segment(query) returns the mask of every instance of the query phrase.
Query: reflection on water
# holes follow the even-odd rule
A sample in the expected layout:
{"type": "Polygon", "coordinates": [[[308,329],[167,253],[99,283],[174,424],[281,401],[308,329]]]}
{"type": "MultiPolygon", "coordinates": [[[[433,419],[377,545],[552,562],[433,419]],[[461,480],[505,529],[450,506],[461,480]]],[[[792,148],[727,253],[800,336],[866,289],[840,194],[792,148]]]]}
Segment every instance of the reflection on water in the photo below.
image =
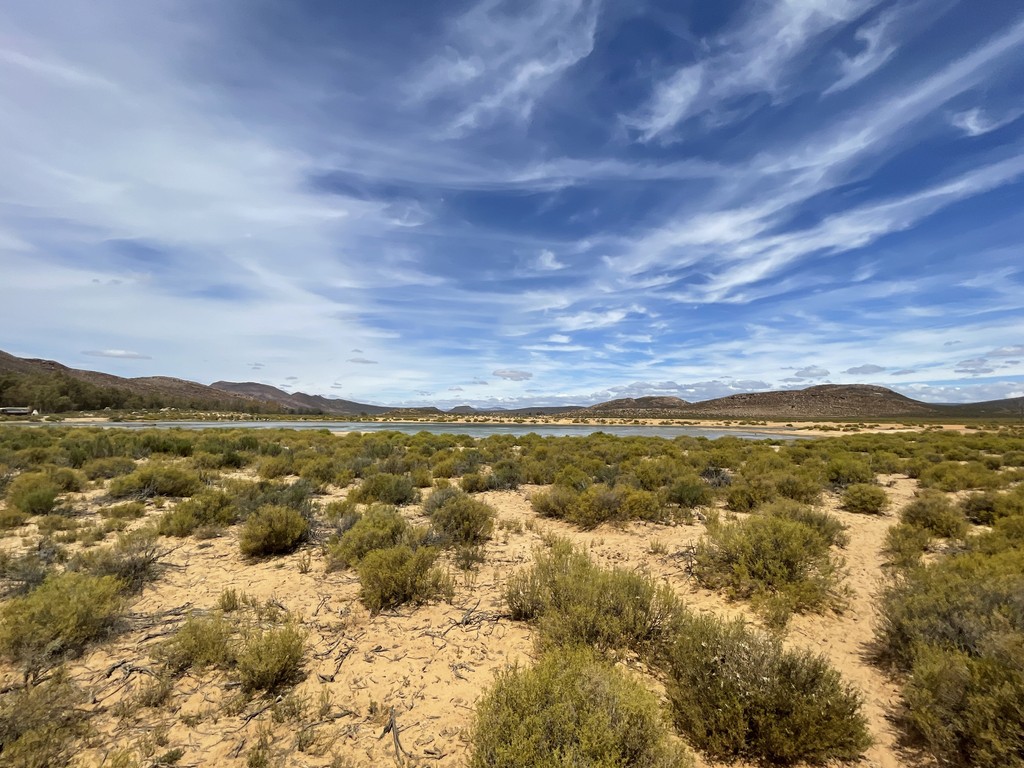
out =
{"type": "Polygon", "coordinates": [[[779,430],[761,430],[680,426],[575,424],[565,425],[541,424],[481,424],[414,422],[283,421],[242,421],[220,422],[194,421],[156,421],[152,422],[127,422],[81,425],[139,429],[152,428],[173,428],[196,429],[218,428],[229,429],[240,428],[269,429],[324,430],[335,432],[360,432],[365,433],[393,431],[409,434],[423,432],[480,437],[503,434],[520,436],[532,433],[545,437],[584,436],[600,432],[606,434],[620,436],[651,436],[671,439],[680,436],[703,437],[711,439],[728,436],[749,439],[800,439],[808,436],[779,430]]]}

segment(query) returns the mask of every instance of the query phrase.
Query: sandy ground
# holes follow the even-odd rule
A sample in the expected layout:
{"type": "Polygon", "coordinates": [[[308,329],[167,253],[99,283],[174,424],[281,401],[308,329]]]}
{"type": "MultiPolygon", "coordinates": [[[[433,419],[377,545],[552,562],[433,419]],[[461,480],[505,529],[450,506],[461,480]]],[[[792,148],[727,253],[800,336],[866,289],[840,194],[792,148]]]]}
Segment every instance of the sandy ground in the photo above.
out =
{"type": "MultiPolygon", "coordinates": [[[[185,749],[178,765],[243,766],[262,733],[272,752],[290,766],[331,766],[332,754],[346,759],[334,765],[377,766],[395,763],[395,742],[381,734],[393,708],[407,765],[463,766],[474,703],[500,668],[533,658],[531,629],[506,617],[502,589],[509,575],[529,564],[544,535],[552,533],[569,538],[603,565],[642,569],[670,584],[692,609],[759,621],[744,602],[729,603],[717,593],[700,588],[687,574],[681,551],[704,533],[702,524],[673,526],[633,524],[584,532],[561,522],[537,518],[528,499],[538,488],[526,486],[516,491],[479,494],[497,510],[499,523],[482,566],[469,575],[449,566],[457,584],[453,601],[370,616],[358,601],[358,581],[353,571],[326,572],[319,546],[314,543],[291,555],[257,562],[240,557],[235,528],[212,540],[162,539],[169,551],[160,577],[133,603],[126,632],[72,664],[73,675],[91,692],[97,733],[79,754],[81,766],[107,766],[115,749],[129,749],[149,762],[170,748],[185,749]],[[152,683],[158,666],[150,655],[192,611],[211,611],[226,587],[275,604],[299,619],[308,633],[306,678],[294,691],[308,703],[305,715],[289,719],[267,708],[274,703],[257,698],[238,711],[237,694],[226,676],[215,672],[181,677],[163,708],[120,712],[118,706],[152,683]],[[307,752],[295,751],[300,740],[314,742],[307,752]]],[[[855,515],[840,510],[835,496],[828,494],[823,505],[849,526],[850,541],[845,550],[851,599],[843,614],[797,616],[791,622],[786,643],[823,653],[865,695],[865,709],[875,741],[861,765],[879,768],[931,765],[927,760],[902,750],[890,718],[898,701],[898,687],[868,662],[875,617],[874,598],[881,574],[881,545],[893,517],[855,515]]],[[[881,479],[897,510],[912,496],[915,482],[900,476],[881,479]]],[[[12,685],[19,677],[11,668],[0,668],[0,686],[12,685]]],[[[416,523],[426,523],[416,505],[403,510],[416,523]]],[[[94,509],[103,494],[93,490],[90,505],[94,509]]],[[[6,537],[4,546],[18,544],[19,537],[6,537]]]]}

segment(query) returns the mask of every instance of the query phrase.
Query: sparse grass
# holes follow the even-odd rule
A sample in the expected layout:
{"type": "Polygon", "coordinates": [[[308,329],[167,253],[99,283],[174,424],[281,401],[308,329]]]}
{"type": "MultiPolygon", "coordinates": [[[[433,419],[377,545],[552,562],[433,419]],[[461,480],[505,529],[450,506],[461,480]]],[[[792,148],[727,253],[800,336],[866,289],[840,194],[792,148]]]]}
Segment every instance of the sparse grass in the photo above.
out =
{"type": "Polygon", "coordinates": [[[371,550],[362,557],[357,566],[360,583],[360,600],[373,615],[409,602],[421,604],[439,597],[450,596],[452,591],[451,579],[433,566],[438,554],[436,549],[429,547],[420,547],[414,550],[409,545],[400,545],[387,548],[371,550]]]}
{"type": "Polygon", "coordinates": [[[750,630],[740,622],[727,622],[712,616],[689,617],[669,651],[667,692],[676,726],[695,746],[713,758],[725,760],[748,759],[775,765],[790,765],[800,762],[820,764],[833,760],[856,760],[871,743],[860,696],[823,657],[804,651],[785,651],[778,639],[750,630]]]}
{"type": "Polygon", "coordinates": [[[637,768],[681,768],[692,765],[692,758],[664,724],[656,699],[643,686],[585,649],[553,650],[530,669],[510,668],[498,673],[495,683],[479,701],[470,740],[472,745],[471,768],[568,768],[578,766],[629,766],[637,768]]]}
{"type": "Polygon", "coordinates": [[[244,556],[259,557],[288,553],[292,551],[308,538],[309,530],[309,523],[301,513],[290,507],[268,505],[261,508],[247,519],[242,529],[239,542],[240,550],[244,556]]]}

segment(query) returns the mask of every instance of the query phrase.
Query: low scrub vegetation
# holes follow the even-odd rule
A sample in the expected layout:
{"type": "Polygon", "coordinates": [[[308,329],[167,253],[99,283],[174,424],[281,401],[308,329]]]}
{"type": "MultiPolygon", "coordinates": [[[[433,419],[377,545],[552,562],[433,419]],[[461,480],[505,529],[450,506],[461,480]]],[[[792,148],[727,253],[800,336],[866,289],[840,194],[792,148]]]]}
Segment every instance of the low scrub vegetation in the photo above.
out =
{"type": "Polygon", "coordinates": [[[490,539],[494,526],[495,512],[490,506],[463,493],[459,495],[454,495],[436,507],[429,513],[432,526],[442,541],[451,545],[471,546],[480,544],[490,539]]]}
{"type": "Polygon", "coordinates": [[[61,490],[57,484],[50,476],[44,473],[26,473],[16,477],[9,483],[6,493],[6,501],[9,509],[27,515],[46,515],[55,508],[57,498],[61,490]]]}
{"type": "Polygon", "coordinates": [[[530,669],[511,668],[499,673],[495,682],[479,702],[470,739],[472,751],[471,768],[571,768],[578,766],[629,766],[639,768],[685,768],[694,762],[665,724],[656,699],[643,686],[584,648],[551,651],[530,669]]]}
{"type": "Polygon", "coordinates": [[[831,553],[829,541],[818,528],[782,516],[757,515],[735,523],[712,522],[705,537],[698,543],[694,559],[694,574],[703,585],[715,589],[722,589],[733,598],[752,598],[773,624],[784,624],[792,612],[820,611],[843,602],[840,587],[842,560],[831,553]]]}
{"type": "Polygon", "coordinates": [[[19,689],[0,695],[0,757],[5,768],[61,768],[70,764],[74,756],[73,746],[76,739],[86,734],[88,730],[86,713],[82,707],[86,697],[63,670],[58,670],[52,677],[38,684],[19,689]]]}
{"type": "Polygon", "coordinates": [[[251,631],[244,639],[236,660],[237,674],[243,690],[247,692],[262,691],[272,693],[296,682],[301,678],[305,641],[305,634],[293,624],[288,624],[263,630],[259,629],[251,631]]]}
{"type": "Polygon", "coordinates": [[[712,616],[690,617],[673,642],[666,665],[668,677],[667,690],[675,725],[697,748],[713,757],[726,760],[745,759],[780,765],[858,759],[870,743],[861,698],[822,657],[803,651],[784,651],[776,638],[750,630],[740,622],[726,622],[712,616]]]}
{"type": "Polygon", "coordinates": [[[962,768],[981,765],[1024,766],[1024,730],[1020,714],[1024,696],[1024,550],[1024,518],[1007,518],[995,531],[969,540],[967,551],[909,571],[883,591],[879,613],[878,644],[882,658],[907,676],[904,691],[907,724],[942,764],[962,768]]]}
{"type": "Polygon", "coordinates": [[[625,570],[604,570],[595,565],[587,555],[574,549],[566,540],[555,540],[549,550],[538,551],[532,567],[509,578],[505,594],[513,619],[532,621],[538,626],[541,646],[569,646],[583,644],[605,651],[628,650],[652,654],[673,632],[682,607],[670,587],[657,584],[645,575],[625,570]]]}
{"type": "Polygon", "coordinates": [[[288,553],[295,549],[309,537],[309,522],[301,513],[290,507],[268,505],[262,507],[247,519],[241,531],[239,544],[242,554],[253,557],[261,557],[288,553]]]}
{"type": "Polygon", "coordinates": [[[187,468],[170,464],[152,463],[143,466],[128,474],[114,478],[108,488],[108,493],[114,498],[148,498],[157,496],[174,497],[186,497],[197,493],[203,486],[198,474],[187,468]]]}
{"type": "Polygon", "coordinates": [[[409,539],[412,532],[412,526],[392,505],[373,504],[364,512],[354,514],[354,520],[346,530],[328,542],[325,553],[328,571],[346,567],[354,567],[371,551],[393,547],[409,539]]]}
{"type": "Polygon", "coordinates": [[[841,496],[841,505],[846,511],[862,514],[883,514],[888,507],[890,502],[887,494],[884,489],[876,485],[857,483],[847,487],[841,496]]]}
{"type": "Polygon", "coordinates": [[[26,595],[10,599],[0,607],[0,653],[10,661],[20,665],[31,675],[64,659],[78,654],[90,643],[105,635],[114,625],[123,610],[122,583],[112,576],[95,576],[78,572],[48,575],[41,585],[26,595]]]}
{"type": "Polygon", "coordinates": [[[350,495],[353,501],[361,503],[379,502],[399,506],[415,502],[418,496],[418,492],[411,476],[386,473],[379,473],[366,478],[361,484],[354,489],[350,495]]]}
{"type": "Polygon", "coordinates": [[[360,559],[357,567],[360,583],[359,597],[364,606],[373,614],[408,603],[422,604],[437,598],[450,596],[452,589],[451,579],[434,565],[439,551],[431,547],[419,547],[415,549],[404,544],[387,548],[371,550],[360,559]]]}
{"type": "Polygon", "coordinates": [[[932,535],[944,538],[960,538],[967,532],[967,521],[962,511],[956,507],[944,493],[933,491],[923,491],[900,511],[900,522],[922,529],[932,535]]]}
{"type": "Polygon", "coordinates": [[[220,529],[233,524],[237,518],[237,508],[231,495],[225,491],[209,489],[201,492],[184,501],[177,503],[175,507],[160,518],[158,531],[163,535],[178,537],[188,536],[200,529],[208,531],[220,529]]]}

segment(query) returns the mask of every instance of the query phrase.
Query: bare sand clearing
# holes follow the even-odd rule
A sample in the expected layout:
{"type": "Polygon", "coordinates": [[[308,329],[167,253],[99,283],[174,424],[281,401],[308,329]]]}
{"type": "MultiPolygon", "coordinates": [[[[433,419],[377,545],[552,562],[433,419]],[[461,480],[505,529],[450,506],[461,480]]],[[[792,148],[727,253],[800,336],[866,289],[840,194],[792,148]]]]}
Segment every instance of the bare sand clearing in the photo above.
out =
{"type": "MultiPolygon", "coordinates": [[[[180,765],[242,766],[262,734],[272,753],[289,766],[332,766],[332,754],[344,757],[333,765],[379,766],[395,764],[395,744],[383,731],[393,708],[407,765],[463,766],[468,754],[467,737],[475,702],[500,668],[513,663],[529,663],[534,654],[530,628],[507,618],[501,592],[509,574],[528,565],[547,532],[569,538],[605,566],[640,568],[669,583],[693,609],[758,620],[748,606],[699,587],[688,575],[683,551],[704,533],[702,524],[672,526],[636,524],[584,532],[568,524],[538,518],[527,500],[536,487],[479,495],[497,509],[500,524],[486,550],[486,562],[470,575],[455,570],[456,589],[453,601],[370,616],[358,601],[358,582],[353,571],[326,573],[319,547],[313,543],[293,555],[260,561],[245,560],[238,552],[237,528],[209,541],[162,539],[170,550],[163,573],[133,604],[129,630],[72,664],[72,672],[91,693],[98,732],[79,755],[83,766],[102,766],[118,748],[156,757],[171,748],[183,748],[180,765]],[[256,698],[237,711],[237,692],[222,673],[185,674],[161,708],[119,712],[118,703],[131,700],[143,686],[151,685],[158,667],[150,655],[192,611],[213,610],[226,587],[275,603],[300,619],[308,634],[306,678],[295,690],[309,704],[302,718],[275,717],[268,700],[256,698]],[[313,742],[306,752],[296,751],[300,742],[313,742]]],[[[874,768],[931,765],[925,758],[899,749],[897,732],[889,720],[898,701],[898,688],[869,662],[883,539],[893,517],[856,515],[839,510],[836,497],[828,494],[824,505],[847,525],[850,541],[845,551],[851,599],[843,614],[795,616],[785,642],[823,653],[864,695],[874,743],[862,764],[874,768]]],[[[897,509],[911,497],[916,482],[902,477],[880,477],[897,509]]],[[[426,523],[417,506],[403,509],[413,522],[426,523]]],[[[9,685],[18,680],[14,670],[6,668],[0,684],[9,685]]]]}

